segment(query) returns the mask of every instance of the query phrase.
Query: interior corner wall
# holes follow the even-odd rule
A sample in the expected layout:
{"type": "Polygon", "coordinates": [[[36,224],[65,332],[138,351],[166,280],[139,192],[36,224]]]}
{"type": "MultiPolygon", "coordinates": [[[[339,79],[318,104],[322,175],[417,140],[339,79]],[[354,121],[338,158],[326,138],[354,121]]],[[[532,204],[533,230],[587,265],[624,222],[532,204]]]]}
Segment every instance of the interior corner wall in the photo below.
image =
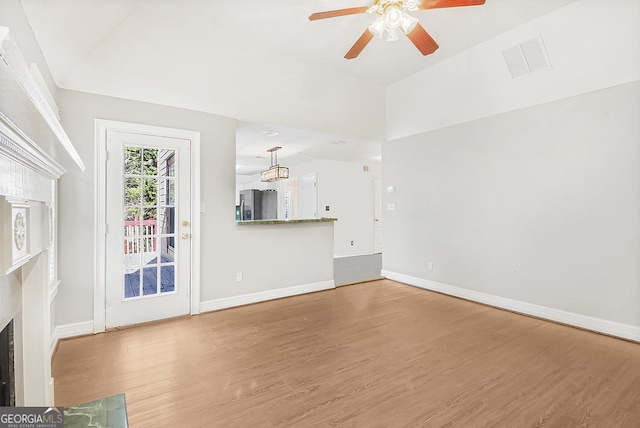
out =
{"type": "Polygon", "coordinates": [[[499,297],[640,328],[640,121],[640,81],[626,84],[432,131],[383,144],[383,173],[385,184],[396,186],[396,192],[384,195],[386,203],[395,203],[397,210],[384,212],[385,235],[384,270],[499,297]]]}

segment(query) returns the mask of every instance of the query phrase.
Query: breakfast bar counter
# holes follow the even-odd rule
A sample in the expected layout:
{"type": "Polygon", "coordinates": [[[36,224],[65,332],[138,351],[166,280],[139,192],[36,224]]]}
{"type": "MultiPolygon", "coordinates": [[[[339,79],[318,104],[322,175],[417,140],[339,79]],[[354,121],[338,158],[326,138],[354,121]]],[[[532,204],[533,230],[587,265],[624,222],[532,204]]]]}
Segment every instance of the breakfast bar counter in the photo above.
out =
{"type": "Polygon", "coordinates": [[[285,224],[308,223],[312,223],[333,222],[338,220],[335,218],[321,218],[317,219],[296,219],[286,220],[274,219],[258,220],[254,220],[238,221],[237,224],[240,225],[270,225],[285,224]]]}

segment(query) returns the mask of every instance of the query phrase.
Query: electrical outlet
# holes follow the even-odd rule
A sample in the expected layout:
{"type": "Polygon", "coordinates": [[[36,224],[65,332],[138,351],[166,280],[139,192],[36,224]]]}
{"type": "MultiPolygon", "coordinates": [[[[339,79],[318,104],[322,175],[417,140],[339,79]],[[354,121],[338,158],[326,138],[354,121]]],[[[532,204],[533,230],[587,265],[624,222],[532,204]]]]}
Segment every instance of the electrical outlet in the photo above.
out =
{"type": "Polygon", "coordinates": [[[354,240],[350,241],[351,246],[354,246],[354,241],[352,241],[354,240]]]}
{"type": "Polygon", "coordinates": [[[432,262],[428,262],[428,270],[433,270],[433,264],[432,262]]]}
{"type": "Polygon", "coordinates": [[[242,282],[243,280],[243,274],[242,272],[238,272],[236,275],[236,278],[237,282],[242,282]]]}

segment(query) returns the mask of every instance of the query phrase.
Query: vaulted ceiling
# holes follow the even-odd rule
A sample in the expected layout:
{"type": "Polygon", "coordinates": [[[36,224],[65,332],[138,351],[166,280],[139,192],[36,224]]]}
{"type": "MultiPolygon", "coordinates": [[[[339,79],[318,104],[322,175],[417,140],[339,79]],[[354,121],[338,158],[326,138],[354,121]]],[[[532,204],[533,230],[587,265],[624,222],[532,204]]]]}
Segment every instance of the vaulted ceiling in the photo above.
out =
{"type": "MultiPolygon", "coordinates": [[[[485,5],[421,11],[414,14],[441,47],[433,54],[425,57],[404,37],[395,42],[374,39],[356,60],[347,60],[342,57],[374,18],[367,13],[309,22],[308,16],[314,12],[373,4],[372,0],[90,0],[22,0],[23,6],[58,87],[158,103],[225,115],[244,121],[269,125],[245,125],[239,137],[239,143],[249,147],[252,139],[262,138],[262,130],[272,127],[302,128],[309,132],[323,131],[322,137],[308,139],[324,143],[348,140],[360,144],[364,139],[378,145],[385,137],[385,87],[505,32],[566,5],[576,0],[487,0],[485,5]]],[[[366,156],[354,153],[344,157],[351,159],[366,156]]]]}

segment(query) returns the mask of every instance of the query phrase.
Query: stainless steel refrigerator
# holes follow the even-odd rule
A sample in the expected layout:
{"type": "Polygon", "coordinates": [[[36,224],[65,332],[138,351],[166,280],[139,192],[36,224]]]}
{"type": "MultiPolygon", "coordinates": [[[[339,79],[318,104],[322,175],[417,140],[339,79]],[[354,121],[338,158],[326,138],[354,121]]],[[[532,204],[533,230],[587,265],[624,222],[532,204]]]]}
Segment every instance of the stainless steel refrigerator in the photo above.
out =
{"type": "Polygon", "coordinates": [[[240,221],[254,220],[277,219],[277,207],[278,203],[276,190],[265,190],[249,189],[239,191],[240,215],[240,221]]]}

